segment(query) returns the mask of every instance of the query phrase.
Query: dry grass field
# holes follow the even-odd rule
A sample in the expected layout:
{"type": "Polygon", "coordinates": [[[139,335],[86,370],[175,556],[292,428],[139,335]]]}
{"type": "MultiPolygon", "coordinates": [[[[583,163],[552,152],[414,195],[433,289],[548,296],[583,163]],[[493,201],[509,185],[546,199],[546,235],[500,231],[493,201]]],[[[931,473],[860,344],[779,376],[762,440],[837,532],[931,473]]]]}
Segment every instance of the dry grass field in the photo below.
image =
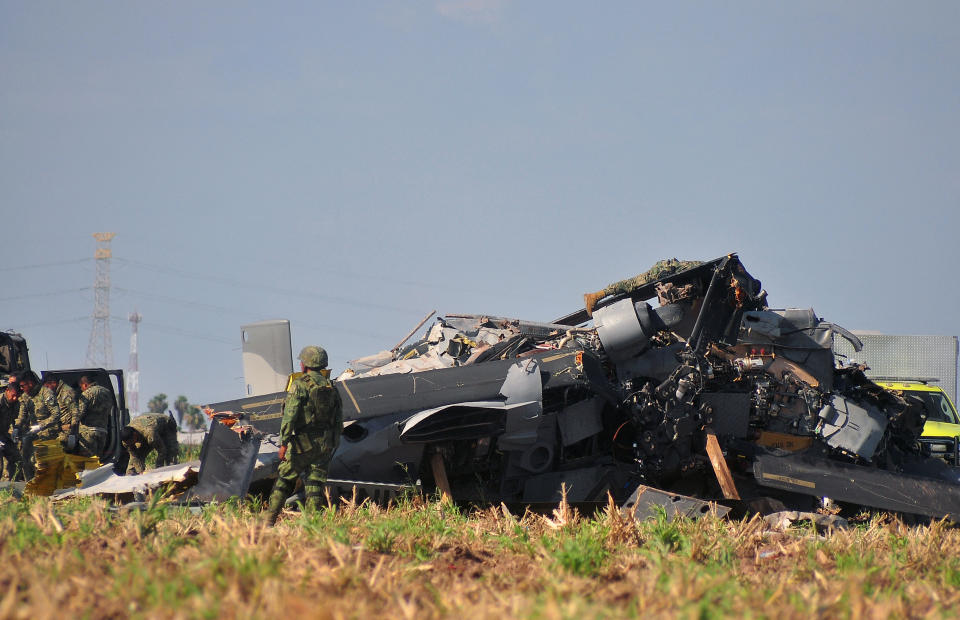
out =
{"type": "Polygon", "coordinates": [[[848,529],[821,535],[807,526],[770,532],[760,519],[730,521],[708,518],[699,521],[656,519],[636,523],[613,507],[584,518],[563,505],[551,515],[513,515],[502,507],[466,511],[445,503],[414,498],[386,508],[350,502],[309,515],[288,511],[273,530],[260,525],[257,503],[228,503],[205,508],[199,515],[154,498],[145,510],[117,511],[99,499],[53,503],[47,499],[18,500],[0,491],[0,618],[202,618],[497,617],[502,618],[709,617],[837,618],[960,617],[960,531],[942,523],[912,528],[890,517],[873,517],[848,529]]]}

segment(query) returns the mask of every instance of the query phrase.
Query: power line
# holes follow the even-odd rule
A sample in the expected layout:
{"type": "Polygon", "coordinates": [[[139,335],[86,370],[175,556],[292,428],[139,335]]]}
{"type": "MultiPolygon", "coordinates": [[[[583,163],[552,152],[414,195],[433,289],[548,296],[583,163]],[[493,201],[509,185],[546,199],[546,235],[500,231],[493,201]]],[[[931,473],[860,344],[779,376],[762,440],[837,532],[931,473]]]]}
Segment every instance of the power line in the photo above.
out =
{"type": "MultiPolygon", "coordinates": [[[[224,277],[182,270],[162,265],[118,257],[110,255],[110,262],[118,264],[200,281],[215,282],[234,287],[242,287],[254,290],[309,299],[314,299],[330,303],[395,312],[418,312],[421,310],[379,303],[364,301],[338,296],[324,295],[308,291],[257,284],[224,277]]],[[[327,275],[350,279],[360,279],[404,285],[434,288],[445,288],[440,286],[420,282],[404,281],[390,278],[350,272],[334,272],[327,275]]],[[[82,258],[68,261],[0,268],[0,272],[63,266],[91,262],[92,258],[82,258]]],[[[0,301],[14,301],[32,298],[92,290],[94,286],[75,289],[3,298],[0,301]]],[[[97,265],[109,269],[104,260],[97,265]]],[[[190,302],[195,304],[204,305],[203,302],[190,302]]],[[[109,252],[109,248],[105,247],[100,249],[109,252]]],[[[119,287],[111,287],[118,291],[119,287]]],[[[106,276],[109,280],[109,271],[106,276]]]]}
{"type": "Polygon", "coordinates": [[[223,344],[239,346],[237,341],[221,338],[212,337],[208,335],[204,335],[180,329],[175,327],[149,323],[146,323],[142,326],[148,330],[154,330],[180,336],[194,340],[201,340],[223,344]]]}
{"type": "MultiPolygon", "coordinates": [[[[182,329],[178,327],[160,324],[147,321],[141,321],[140,326],[145,329],[159,331],[177,335],[196,340],[204,340],[224,344],[239,345],[239,335],[237,340],[230,340],[223,338],[219,338],[205,334],[201,334],[182,329]]],[[[125,319],[121,317],[111,316],[110,321],[118,322],[129,323],[129,319],[125,319]]]]}
{"type": "Polygon", "coordinates": [[[124,294],[141,297],[140,298],[205,309],[222,313],[228,313],[238,315],[248,315],[236,309],[198,301],[179,298],[176,297],[122,287],[114,286],[113,290],[124,294]]]}
{"type": "Polygon", "coordinates": [[[82,258],[73,260],[49,263],[28,265],[9,267],[4,267],[0,268],[0,272],[14,271],[43,268],[52,267],[56,267],[84,263],[94,259],[89,258],[82,258]]]}
{"type": "MultiPolygon", "coordinates": [[[[142,291],[113,286],[113,290],[126,295],[137,296],[145,299],[209,310],[221,314],[228,314],[243,317],[248,321],[252,320],[251,313],[213,304],[142,291]]],[[[388,338],[385,334],[379,334],[367,329],[355,329],[343,324],[335,325],[307,322],[295,318],[287,317],[290,321],[298,326],[320,331],[330,330],[368,337],[372,340],[378,340],[388,338]]]]}
{"type": "MultiPolygon", "coordinates": [[[[432,282],[426,282],[414,280],[402,280],[386,276],[381,276],[341,270],[335,270],[325,274],[329,277],[351,280],[363,279],[372,281],[440,290],[450,290],[449,286],[432,282]]],[[[161,265],[117,257],[113,257],[113,261],[125,265],[169,273],[180,276],[201,279],[207,279],[233,285],[238,283],[235,281],[215,276],[205,276],[161,265]]],[[[0,272],[16,271],[65,266],[90,262],[90,257],[65,261],[0,268],[0,272]]]]}
{"type": "MultiPolygon", "coordinates": [[[[204,340],[226,344],[237,345],[236,341],[230,340],[223,338],[212,337],[208,334],[201,334],[181,329],[173,326],[141,321],[141,324],[149,329],[170,333],[194,339],[204,340]]],[[[62,319],[25,324],[13,325],[9,329],[18,332],[30,328],[71,323],[76,323],[90,320],[90,315],[66,319],[62,319]]],[[[125,319],[120,317],[111,316],[110,321],[129,324],[129,319],[125,319]]]]}
{"type": "Polygon", "coordinates": [[[39,327],[59,324],[63,324],[90,320],[89,319],[89,315],[69,319],[65,319],[46,321],[27,324],[15,325],[9,328],[15,331],[20,331],[29,328],[39,327]]]}
{"type": "MultiPolygon", "coordinates": [[[[325,271],[323,276],[348,280],[355,280],[360,279],[401,285],[443,290],[450,290],[449,286],[432,282],[399,279],[384,275],[377,275],[346,270],[337,268],[325,271]]],[[[192,277],[195,272],[176,269],[172,267],[128,259],[117,259],[118,261],[124,260],[131,265],[165,271],[171,273],[175,272],[186,277],[192,277]]],[[[273,261],[272,265],[278,269],[288,269],[289,265],[273,261]]],[[[262,266],[271,264],[259,259],[257,263],[262,266]]],[[[222,278],[219,276],[205,276],[214,279],[222,278]]]]}
{"type": "Polygon", "coordinates": [[[76,293],[91,290],[93,287],[80,287],[82,288],[67,289],[56,291],[23,295],[12,297],[0,298],[0,302],[21,300],[42,297],[56,296],[60,295],[76,293]]]}
{"type": "Polygon", "coordinates": [[[261,291],[311,299],[317,299],[325,302],[396,312],[419,312],[419,310],[356,300],[337,296],[328,296],[301,290],[288,289],[258,284],[253,284],[223,277],[190,272],[164,266],[127,259],[115,258],[117,262],[157,272],[170,274],[185,278],[204,281],[215,282],[235,287],[242,287],[261,291]]]}

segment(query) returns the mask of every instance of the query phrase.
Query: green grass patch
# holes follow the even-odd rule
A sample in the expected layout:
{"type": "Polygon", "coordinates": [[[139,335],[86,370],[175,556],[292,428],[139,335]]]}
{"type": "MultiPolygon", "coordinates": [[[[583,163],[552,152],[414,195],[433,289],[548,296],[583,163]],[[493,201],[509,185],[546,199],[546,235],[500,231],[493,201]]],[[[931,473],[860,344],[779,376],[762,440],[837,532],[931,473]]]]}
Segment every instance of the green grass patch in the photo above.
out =
{"type": "Polygon", "coordinates": [[[610,554],[605,547],[605,536],[602,527],[590,524],[581,527],[575,533],[562,535],[555,541],[554,548],[552,552],[558,566],[570,574],[586,577],[596,575],[603,567],[610,554]]]}
{"type": "Polygon", "coordinates": [[[275,528],[264,528],[259,501],[234,501],[206,506],[200,515],[174,506],[161,493],[152,497],[143,510],[112,512],[105,501],[85,499],[53,503],[46,499],[18,500],[0,491],[0,579],[17,614],[41,617],[270,617],[278,615],[360,617],[389,613],[402,617],[497,616],[527,618],[599,617],[766,618],[905,616],[960,617],[960,530],[942,525],[910,526],[888,519],[825,536],[803,527],[771,532],[759,521],[671,519],[664,514],[639,523],[611,508],[583,517],[566,506],[550,514],[514,515],[501,506],[468,510],[438,501],[409,496],[388,507],[349,502],[302,514],[286,510],[275,528]]]}

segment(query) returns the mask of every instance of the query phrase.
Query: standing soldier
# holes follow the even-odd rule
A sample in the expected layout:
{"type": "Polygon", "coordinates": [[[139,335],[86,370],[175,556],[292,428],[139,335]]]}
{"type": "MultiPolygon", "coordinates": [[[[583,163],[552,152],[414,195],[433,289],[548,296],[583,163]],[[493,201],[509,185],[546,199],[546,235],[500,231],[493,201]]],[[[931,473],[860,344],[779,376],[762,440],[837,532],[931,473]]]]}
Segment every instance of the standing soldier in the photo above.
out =
{"type": "Polygon", "coordinates": [[[120,437],[122,445],[128,450],[129,458],[126,475],[143,473],[146,468],[145,459],[152,450],[157,450],[156,467],[161,467],[177,463],[179,459],[179,446],[177,436],[177,425],[173,418],[164,414],[148,413],[132,418],[129,424],[122,429],[120,437]]]}
{"type": "Polygon", "coordinates": [[[20,454],[14,442],[14,436],[20,433],[13,433],[14,424],[19,414],[19,395],[16,382],[6,384],[3,394],[0,398],[0,455],[5,465],[5,472],[0,470],[0,479],[6,479],[13,481],[17,473],[17,468],[20,462],[20,454]]]}
{"type": "Polygon", "coordinates": [[[20,386],[19,409],[18,417],[15,423],[16,428],[20,431],[21,437],[26,435],[33,427],[36,423],[36,418],[34,408],[34,399],[39,395],[39,379],[33,371],[24,371],[18,378],[18,382],[20,386]]]}
{"type": "Polygon", "coordinates": [[[32,479],[34,472],[34,455],[33,446],[34,434],[41,429],[36,413],[37,401],[40,397],[39,377],[32,371],[24,371],[19,377],[18,381],[21,387],[19,415],[15,424],[20,440],[21,460],[26,480],[32,479]]]}
{"type": "Polygon", "coordinates": [[[264,518],[265,523],[272,526],[276,521],[286,500],[294,489],[298,475],[306,472],[305,488],[306,500],[305,509],[312,510],[319,508],[323,487],[326,480],[327,465],[338,445],[342,426],[342,409],[339,393],[329,379],[328,358],[326,351],[319,346],[307,346],[299,353],[302,375],[296,378],[289,387],[281,421],[278,477],[269,498],[268,511],[264,518]]]}
{"type": "Polygon", "coordinates": [[[86,456],[102,457],[107,444],[109,420],[114,406],[113,394],[110,390],[94,382],[87,376],[82,376],[79,381],[81,393],[78,403],[78,439],[81,451],[86,456]]]}

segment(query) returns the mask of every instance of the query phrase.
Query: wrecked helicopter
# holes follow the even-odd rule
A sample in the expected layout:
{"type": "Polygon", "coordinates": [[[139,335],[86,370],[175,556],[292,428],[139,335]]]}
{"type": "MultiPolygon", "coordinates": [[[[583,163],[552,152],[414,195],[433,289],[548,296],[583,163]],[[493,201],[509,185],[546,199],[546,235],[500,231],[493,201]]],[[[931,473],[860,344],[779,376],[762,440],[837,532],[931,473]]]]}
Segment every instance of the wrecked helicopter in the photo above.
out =
{"type": "MultiPolygon", "coordinates": [[[[910,399],[885,390],[867,379],[862,368],[836,365],[833,338],[843,338],[860,347],[855,335],[818,317],[811,309],[774,309],[767,304],[767,293],[734,253],[708,262],[665,260],[638,276],[585,296],[583,308],[547,323],[484,315],[440,316],[419,340],[354,362],[335,382],[344,405],[342,441],[329,466],[329,486],[346,495],[355,487],[375,498],[416,485],[441,490],[461,502],[524,504],[557,503],[563,494],[572,503],[607,502],[608,495],[625,506],[652,501],[675,512],[813,510],[825,502],[956,520],[960,517],[960,471],[924,454],[918,441],[924,425],[923,407],[910,399]]],[[[279,431],[282,391],[209,405],[215,418],[269,436],[279,431]]],[[[200,479],[218,451],[205,445],[200,479]]]]}

